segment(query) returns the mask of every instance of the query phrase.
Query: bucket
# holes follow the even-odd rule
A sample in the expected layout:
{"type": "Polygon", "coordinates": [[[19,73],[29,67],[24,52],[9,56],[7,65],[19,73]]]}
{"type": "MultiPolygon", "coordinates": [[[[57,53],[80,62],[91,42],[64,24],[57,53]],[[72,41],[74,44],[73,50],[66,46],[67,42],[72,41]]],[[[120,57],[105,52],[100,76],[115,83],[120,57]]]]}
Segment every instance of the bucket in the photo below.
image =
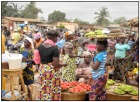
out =
{"type": "Polygon", "coordinates": [[[10,56],[8,56],[9,68],[10,69],[15,69],[23,67],[22,66],[22,55],[20,54],[10,54],[10,56]]]}
{"type": "Polygon", "coordinates": [[[8,58],[6,54],[2,54],[2,62],[8,62],[8,58]]]}

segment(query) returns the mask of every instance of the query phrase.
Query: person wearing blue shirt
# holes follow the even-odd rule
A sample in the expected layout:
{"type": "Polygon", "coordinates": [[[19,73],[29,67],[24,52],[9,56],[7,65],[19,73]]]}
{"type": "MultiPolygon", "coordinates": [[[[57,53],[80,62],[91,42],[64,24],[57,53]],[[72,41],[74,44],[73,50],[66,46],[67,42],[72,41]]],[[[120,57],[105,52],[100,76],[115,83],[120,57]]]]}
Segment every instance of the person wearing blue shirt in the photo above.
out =
{"type": "Polygon", "coordinates": [[[93,70],[92,71],[92,79],[93,81],[91,85],[91,92],[89,94],[89,100],[92,101],[97,100],[95,101],[100,100],[105,100],[106,91],[105,91],[103,87],[105,86],[107,79],[106,71],[105,67],[106,69],[107,54],[106,50],[107,48],[107,39],[104,39],[100,41],[98,38],[97,45],[96,43],[98,53],[94,58],[92,63],[91,64],[93,70]]]}
{"type": "Polygon", "coordinates": [[[133,37],[134,36],[131,36],[128,42],[128,44],[130,47],[131,49],[132,47],[135,43],[135,41],[133,37]]]}
{"type": "Polygon", "coordinates": [[[127,44],[125,44],[125,37],[121,36],[123,37],[120,37],[120,43],[117,43],[115,47],[116,51],[115,52],[115,57],[114,66],[114,70],[113,79],[116,80],[120,80],[122,82],[126,81],[125,80],[125,74],[130,66],[131,66],[131,63],[130,63],[132,59],[131,49],[129,45],[127,44]],[[127,53],[129,54],[126,54],[127,53]]]}

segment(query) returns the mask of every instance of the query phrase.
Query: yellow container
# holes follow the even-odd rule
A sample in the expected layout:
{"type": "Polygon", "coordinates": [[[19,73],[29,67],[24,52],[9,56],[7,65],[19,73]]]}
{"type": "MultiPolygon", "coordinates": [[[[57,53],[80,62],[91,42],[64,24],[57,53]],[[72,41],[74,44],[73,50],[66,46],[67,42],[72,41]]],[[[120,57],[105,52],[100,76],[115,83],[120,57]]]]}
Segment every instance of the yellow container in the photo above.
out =
{"type": "Polygon", "coordinates": [[[4,76],[2,79],[2,90],[5,90],[6,88],[6,78],[4,76]]]}
{"type": "Polygon", "coordinates": [[[136,74],[138,72],[138,68],[136,68],[131,72],[134,74],[136,74]]]}

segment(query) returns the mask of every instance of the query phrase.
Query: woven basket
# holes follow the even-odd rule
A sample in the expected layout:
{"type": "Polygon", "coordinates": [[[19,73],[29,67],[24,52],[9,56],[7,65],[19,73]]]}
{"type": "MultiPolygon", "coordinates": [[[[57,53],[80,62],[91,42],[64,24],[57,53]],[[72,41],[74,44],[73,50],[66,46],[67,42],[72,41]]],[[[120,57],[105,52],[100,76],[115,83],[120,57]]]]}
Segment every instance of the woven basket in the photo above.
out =
{"type": "Polygon", "coordinates": [[[63,89],[65,88],[61,88],[61,92],[67,92],[69,88],[63,89]]]}
{"type": "Polygon", "coordinates": [[[119,33],[109,33],[108,36],[119,36],[121,34],[119,33]]]}
{"type": "Polygon", "coordinates": [[[88,93],[72,93],[66,92],[62,92],[61,95],[61,100],[64,101],[85,101],[86,97],[86,94],[88,93]]]}
{"type": "Polygon", "coordinates": [[[116,30],[111,30],[110,33],[120,33],[122,31],[119,29],[114,29],[116,30]]]}

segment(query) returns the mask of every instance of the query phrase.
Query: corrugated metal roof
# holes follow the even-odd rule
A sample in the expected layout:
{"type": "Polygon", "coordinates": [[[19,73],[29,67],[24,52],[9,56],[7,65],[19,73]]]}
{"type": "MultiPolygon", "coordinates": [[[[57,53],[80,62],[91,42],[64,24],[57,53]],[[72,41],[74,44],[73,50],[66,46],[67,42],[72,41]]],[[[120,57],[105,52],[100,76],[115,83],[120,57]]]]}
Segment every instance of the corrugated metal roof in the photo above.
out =
{"type": "Polygon", "coordinates": [[[42,23],[42,21],[35,19],[23,18],[11,17],[4,17],[4,18],[14,21],[24,21],[33,22],[42,23]]]}

